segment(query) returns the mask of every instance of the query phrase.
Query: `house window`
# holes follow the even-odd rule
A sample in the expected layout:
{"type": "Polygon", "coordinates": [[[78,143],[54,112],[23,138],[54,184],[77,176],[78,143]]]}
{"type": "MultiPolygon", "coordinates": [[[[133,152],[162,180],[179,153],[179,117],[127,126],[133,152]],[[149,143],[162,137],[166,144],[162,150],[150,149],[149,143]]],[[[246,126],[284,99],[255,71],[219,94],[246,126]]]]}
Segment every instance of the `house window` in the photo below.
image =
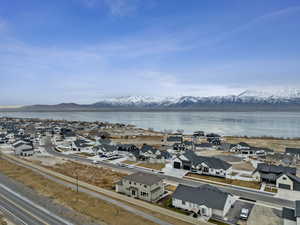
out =
{"type": "Polygon", "coordinates": [[[145,188],[147,188],[147,185],[144,185],[145,188]]]}
{"type": "Polygon", "coordinates": [[[186,203],[186,202],[182,200],[182,205],[185,205],[186,203]]]}
{"type": "Polygon", "coordinates": [[[128,183],[131,185],[131,182],[128,183]]]}
{"type": "Polygon", "coordinates": [[[286,180],[286,177],[283,177],[283,180],[286,180]]]}
{"type": "Polygon", "coordinates": [[[146,197],[148,196],[148,193],[144,192],[141,192],[141,196],[146,197]]]}

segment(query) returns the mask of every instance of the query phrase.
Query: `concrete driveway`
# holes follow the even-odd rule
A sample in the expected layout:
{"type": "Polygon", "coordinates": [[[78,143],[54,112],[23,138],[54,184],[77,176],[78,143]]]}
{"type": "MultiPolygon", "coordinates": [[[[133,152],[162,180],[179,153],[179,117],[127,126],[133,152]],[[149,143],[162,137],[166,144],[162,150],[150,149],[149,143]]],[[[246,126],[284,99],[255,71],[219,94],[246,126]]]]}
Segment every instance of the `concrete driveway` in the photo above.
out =
{"type": "Polygon", "coordinates": [[[240,220],[240,213],[242,208],[246,208],[249,209],[249,215],[250,215],[252,210],[254,206],[254,204],[249,202],[246,202],[238,200],[234,203],[233,208],[230,209],[230,210],[226,217],[227,217],[227,221],[233,224],[238,224],[236,223],[242,224],[243,222],[244,221],[239,222],[240,220]]]}

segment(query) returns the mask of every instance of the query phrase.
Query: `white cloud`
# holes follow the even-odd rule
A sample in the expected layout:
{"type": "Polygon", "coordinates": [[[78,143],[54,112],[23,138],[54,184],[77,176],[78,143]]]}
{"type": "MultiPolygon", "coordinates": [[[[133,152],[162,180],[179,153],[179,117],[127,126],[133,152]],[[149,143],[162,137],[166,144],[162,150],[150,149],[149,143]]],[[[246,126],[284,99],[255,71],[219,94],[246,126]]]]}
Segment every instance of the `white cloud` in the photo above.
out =
{"type": "Polygon", "coordinates": [[[138,9],[140,2],[140,0],[104,0],[112,15],[117,16],[124,16],[133,13],[138,9]]]}

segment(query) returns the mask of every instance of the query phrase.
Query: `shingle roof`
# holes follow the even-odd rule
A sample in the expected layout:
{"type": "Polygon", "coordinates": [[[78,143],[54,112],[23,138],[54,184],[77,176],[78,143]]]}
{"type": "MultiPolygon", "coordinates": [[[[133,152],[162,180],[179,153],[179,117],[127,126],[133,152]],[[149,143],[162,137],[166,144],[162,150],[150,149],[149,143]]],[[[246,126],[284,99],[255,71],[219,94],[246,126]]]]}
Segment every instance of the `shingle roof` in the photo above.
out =
{"type": "Polygon", "coordinates": [[[198,165],[199,164],[203,163],[207,164],[210,168],[221,169],[222,169],[226,170],[232,166],[232,165],[220,159],[213,157],[208,157],[200,156],[196,155],[193,151],[189,150],[184,153],[184,156],[191,161],[194,166],[198,165]]]}
{"type": "Polygon", "coordinates": [[[162,178],[156,175],[140,172],[138,172],[127,176],[122,179],[124,179],[139,183],[148,185],[152,185],[157,183],[163,180],[162,178]]]}
{"type": "Polygon", "coordinates": [[[169,136],[168,138],[167,136],[167,141],[172,142],[182,142],[182,137],[178,136],[169,136]]]}
{"type": "Polygon", "coordinates": [[[226,192],[224,192],[217,188],[213,186],[206,184],[199,187],[193,187],[180,184],[172,196],[172,198],[174,198],[182,200],[200,205],[204,205],[210,208],[223,210],[227,199],[230,194],[226,192]]]}
{"type": "Polygon", "coordinates": [[[282,212],[282,216],[285,220],[286,219],[293,221],[296,221],[295,212],[295,210],[294,209],[288,208],[283,207],[282,212]]]}
{"type": "Polygon", "coordinates": [[[300,155],[300,148],[286,148],[285,151],[286,154],[299,155],[300,155]]]}
{"type": "Polygon", "coordinates": [[[256,170],[254,171],[257,171],[267,173],[276,173],[274,174],[289,173],[295,175],[296,175],[296,168],[289,167],[285,167],[281,165],[277,166],[275,165],[271,165],[264,163],[259,163],[256,170]]]}

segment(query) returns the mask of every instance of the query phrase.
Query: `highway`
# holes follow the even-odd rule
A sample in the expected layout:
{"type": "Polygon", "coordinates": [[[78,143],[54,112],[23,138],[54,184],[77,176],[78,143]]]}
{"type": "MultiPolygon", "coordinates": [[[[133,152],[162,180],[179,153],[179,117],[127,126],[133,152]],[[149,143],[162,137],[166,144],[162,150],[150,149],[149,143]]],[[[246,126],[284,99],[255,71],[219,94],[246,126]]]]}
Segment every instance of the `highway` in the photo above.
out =
{"type": "MultiPolygon", "coordinates": [[[[283,207],[287,207],[294,208],[294,202],[289,200],[274,197],[274,194],[261,192],[254,190],[250,190],[233,186],[223,186],[215,184],[210,184],[215,186],[224,191],[226,191],[234,195],[240,196],[241,198],[265,204],[271,206],[280,208],[283,207]]],[[[145,169],[140,168],[136,167],[129,168],[107,162],[99,161],[99,165],[110,168],[116,170],[129,172],[131,173],[140,171],[148,173],[153,173],[163,178],[167,181],[176,183],[180,184],[184,184],[192,186],[198,186],[206,182],[192,180],[183,178],[179,178],[162,174],[158,174],[145,169]]],[[[45,150],[50,154],[59,157],[67,159],[71,159],[80,162],[89,163],[93,163],[93,160],[92,160],[75,155],[67,155],[59,152],[55,150],[50,138],[45,140],[45,150]]]]}
{"type": "Polygon", "coordinates": [[[20,195],[9,188],[3,185],[2,178],[0,180],[0,211],[1,211],[10,218],[17,224],[22,225],[70,225],[72,224],[57,216],[45,209],[39,206],[28,199],[20,195]]]}

